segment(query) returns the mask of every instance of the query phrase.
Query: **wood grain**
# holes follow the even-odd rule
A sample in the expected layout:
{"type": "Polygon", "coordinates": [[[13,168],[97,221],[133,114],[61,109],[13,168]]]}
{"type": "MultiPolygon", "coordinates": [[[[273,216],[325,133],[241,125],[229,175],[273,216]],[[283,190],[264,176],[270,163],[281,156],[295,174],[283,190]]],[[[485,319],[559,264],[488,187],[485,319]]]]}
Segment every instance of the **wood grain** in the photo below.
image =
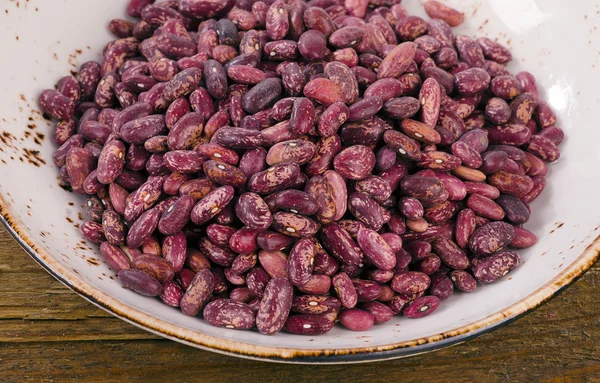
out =
{"type": "Polygon", "coordinates": [[[0,228],[0,382],[27,382],[66,381],[89,382],[121,381],[168,382],[172,381],[195,382],[238,382],[259,380],[263,383],[280,382],[331,382],[343,379],[344,383],[367,382],[535,382],[562,383],[600,382],[600,266],[596,265],[565,292],[531,314],[493,332],[459,345],[439,351],[406,359],[348,366],[308,366],[275,364],[245,360],[196,349],[163,339],[132,326],[91,305],[55,280],[33,261],[4,231],[0,228]]]}

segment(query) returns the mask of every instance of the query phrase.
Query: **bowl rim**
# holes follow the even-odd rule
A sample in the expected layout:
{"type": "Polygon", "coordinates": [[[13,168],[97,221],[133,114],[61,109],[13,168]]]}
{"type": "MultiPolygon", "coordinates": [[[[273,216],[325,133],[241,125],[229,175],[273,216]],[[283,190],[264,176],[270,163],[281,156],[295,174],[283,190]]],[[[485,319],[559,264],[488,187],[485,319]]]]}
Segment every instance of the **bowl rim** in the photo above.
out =
{"type": "Polygon", "coordinates": [[[9,206],[0,195],[0,221],[14,239],[33,259],[56,279],[90,302],[117,317],[157,335],[202,349],[233,356],[265,361],[292,363],[338,364],[377,361],[406,357],[433,351],[463,342],[483,334],[519,318],[548,301],[583,275],[600,257],[600,236],[596,237],[579,257],[550,281],[529,295],[504,309],[472,323],[458,327],[449,331],[422,338],[378,346],[337,349],[333,348],[321,349],[304,349],[255,345],[228,339],[210,336],[197,331],[180,327],[130,307],[84,281],[75,273],[65,268],[46,250],[37,246],[17,219],[12,216],[7,208],[9,206]]]}

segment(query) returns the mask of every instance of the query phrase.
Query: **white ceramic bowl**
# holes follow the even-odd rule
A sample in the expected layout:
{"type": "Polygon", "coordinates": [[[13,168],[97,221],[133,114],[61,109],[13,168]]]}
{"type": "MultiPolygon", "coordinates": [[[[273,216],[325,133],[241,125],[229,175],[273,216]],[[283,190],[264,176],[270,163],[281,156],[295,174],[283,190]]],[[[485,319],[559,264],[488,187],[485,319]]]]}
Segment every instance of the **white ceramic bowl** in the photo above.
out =
{"type": "MultiPolygon", "coordinates": [[[[0,46],[4,56],[0,68],[0,208],[3,223],[31,256],[59,280],[87,299],[117,316],[157,334],[194,346],[227,354],[278,361],[333,363],[376,360],[406,356],[433,350],[468,339],[516,318],[546,301],[589,268],[597,258],[600,245],[596,239],[600,225],[600,199],[597,195],[600,131],[597,127],[600,77],[599,63],[600,35],[593,26],[600,24],[599,1],[523,0],[456,0],[448,2],[466,13],[466,22],[455,32],[495,38],[510,47],[515,58],[509,68],[514,71],[527,69],[536,75],[543,96],[559,114],[559,123],[568,137],[561,146],[562,158],[550,167],[548,186],[542,196],[532,204],[533,216],[527,227],[538,235],[540,243],[522,253],[523,264],[500,282],[480,287],[471,294],[455,294],[428,317],[418,320],[397,317],[364,333],[355,333],[337,327],[325,336],[309,337],[282,333],[271,336],[212,327],[200,319],[187,317],[156,299],[142,297],[123,288],[98,254],[96,247],[84,244],[77,228],[82,222],[82,197],[64,191],[58,186],[57,171],[52,162],[51,126],[36,110],[37,95],[42,89],[52,87],[58,79],[88,59],[100,60],[101,47],[111,38],[106,27],[110,19],[124,16],[126,0],[75,0],[53,1],[31,0],[27,2],[5,1],[0,10],[0,46]]],[[[417,0],[405,0],[405,4],[412,12],[425,16],[417,0]]]]}

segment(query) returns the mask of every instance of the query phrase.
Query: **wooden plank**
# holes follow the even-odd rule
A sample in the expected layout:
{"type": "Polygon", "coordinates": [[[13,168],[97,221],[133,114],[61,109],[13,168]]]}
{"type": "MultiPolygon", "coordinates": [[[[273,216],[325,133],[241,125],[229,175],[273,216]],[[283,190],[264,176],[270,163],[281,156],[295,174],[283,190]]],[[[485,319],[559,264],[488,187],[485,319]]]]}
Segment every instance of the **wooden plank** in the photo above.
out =
{"type": "Polygon", "coordinates": [[[542,382],[563,383],[600,382],[600,302],[597,291],[600,281],[600,264],[595,267],[566,291],[533,313],[509,325],[465,343],[436,352],[407,359],[349,366],[312,366],[280,365],[244,360],[199,350],[159,338],[113,317],[83,300],[51,277],[22,251],[2,229],[0,233],[0,382],[76,381],[83,382],[118,381],[170,381],[237,382],[260,379],[261,383],[337,381],[343,379],[344,383],[390,381],[415,382],[542,382]]]}

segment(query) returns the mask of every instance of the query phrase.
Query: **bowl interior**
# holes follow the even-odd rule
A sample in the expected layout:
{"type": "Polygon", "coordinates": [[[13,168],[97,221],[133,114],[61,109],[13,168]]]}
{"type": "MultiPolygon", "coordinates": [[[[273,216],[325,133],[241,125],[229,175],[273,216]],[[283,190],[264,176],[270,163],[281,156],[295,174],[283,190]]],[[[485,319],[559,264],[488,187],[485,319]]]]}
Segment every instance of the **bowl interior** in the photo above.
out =
{"type": "MultiPolygon", "coordinates": [[[[532,204],[532,220],[525,226],[537,234],[539,241],[534,247],[522,252],[523,264],[502,281],[479,288],[471,294],[456,294],[442,304],[434,314],[417,321],[398,317],[363,334],[336,328],[324,336],[306,337],[282,333],[272,336],[211,327],[201,319],[187,317],[156,299],[143,297],[122,288],[94,246],[83,242],[78,229],[83,220],[83,198],[59,188],[53,157],[52,126],[37,110],[37,95],[42,89],[52,87],[60,77],[76,70],[82,62],[93,59],[99,61],[102,48],[111,38],[106,27],[109,19],[125,16],[125,2],[121,0],[52,2],[32,0],[28,2],[6,2],[0,9],[0,40],[7,54],[0,67],[0,197],[2,214],[38,254],[47,267],[67,280],[69,284],[120,315],[163,334],[185,339],[192,343],[248,354],[286,356],[318,354],[320,350],[379,348],[398,343],[471,331],[521,313],[536,300],[526,300],[545,286],[545,295],[561,286],[570,276],[556,277],[562,272],[574,273],[588,264],[591,256],[582,261],[581,255],[597,236],[600,219],[599,199],[596,193],[600,135],[595,114],[599,100],[595,86],[600,78],[597,68],[600,39],[593,26],[600,21],[596,2],[567,2],[556,0],[464,0],[447,2],[466,13],[466,22],[454,32],[494,38],[510,47],[515,58],[509,67],[514,73],[525,68],[535,75],[543,96],[559,115],[559,124],[568,136],[561,146],[562,158],[550,167],[547,187],[542,196],[532,204]]],[[[419,4],[415,1],[405,4],[412,13],[425,16],[419,4]]]]}

